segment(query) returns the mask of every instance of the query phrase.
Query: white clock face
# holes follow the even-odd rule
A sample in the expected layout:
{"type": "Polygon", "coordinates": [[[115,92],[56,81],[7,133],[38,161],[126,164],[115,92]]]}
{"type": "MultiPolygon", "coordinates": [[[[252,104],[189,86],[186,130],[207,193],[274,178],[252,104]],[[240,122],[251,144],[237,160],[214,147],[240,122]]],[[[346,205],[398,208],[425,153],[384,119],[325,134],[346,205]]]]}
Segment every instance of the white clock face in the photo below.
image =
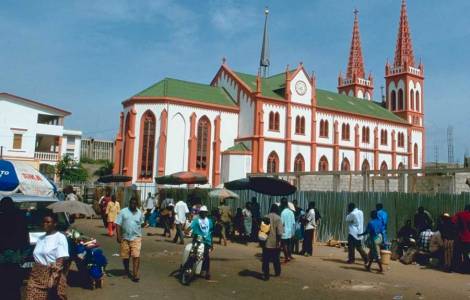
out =
{"type": "Polygon", "coordinates": [[[295,83],[295,89],[298,94],[302,96],[307,92],[307,87],[306,83],[300,80],[295,83]]]}

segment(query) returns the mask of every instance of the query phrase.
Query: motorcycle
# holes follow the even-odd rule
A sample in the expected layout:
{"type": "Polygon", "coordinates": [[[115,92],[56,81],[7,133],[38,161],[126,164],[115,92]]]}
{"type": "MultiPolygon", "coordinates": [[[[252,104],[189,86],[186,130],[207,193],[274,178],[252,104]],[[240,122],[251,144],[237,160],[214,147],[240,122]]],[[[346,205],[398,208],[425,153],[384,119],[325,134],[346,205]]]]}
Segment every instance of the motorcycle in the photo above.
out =
{"type": "Polygon", "coordinates": [[[196,236],[191,243],[188,243],[185,247],[183,251],[182,263],[180,269],[180,282],[184,285],[188,285],[193,279],[195,275],[200,275],[203,263],[204,257],[204,245],[202,236],[196,236]]]}

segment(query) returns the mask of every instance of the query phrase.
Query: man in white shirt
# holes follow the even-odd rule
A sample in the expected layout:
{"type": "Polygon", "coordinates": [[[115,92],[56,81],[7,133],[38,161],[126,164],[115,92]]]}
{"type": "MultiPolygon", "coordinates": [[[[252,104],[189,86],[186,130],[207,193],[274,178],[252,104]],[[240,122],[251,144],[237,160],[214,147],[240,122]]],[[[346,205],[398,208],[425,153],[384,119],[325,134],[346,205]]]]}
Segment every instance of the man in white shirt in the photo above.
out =
{"type": "Polygon", "coordinates": [[[148,227],[150,215],[155,206],[155,198],[153,197],[152,196],[151,192],[149,192],[147,197],[145,201],[143,207],[144,212],[145,210],[145,227],[148,227]]]}
{"type": "Polygon", "coordinates": [[[362,237],[358,235],[364,233],[363,227],[364,219],[362,210],[357,209],[354,203],[350,203],[348,206],[348,214],[346,217],[346,222],[348,225],[348,260],[347,262],[351,264],[355,262],[355,249],[359,252],[366,265],[368,263],[368,259],[365,251],[362,246],[362,237]]]}
{"type": "Polygon", "coordinates": [[[174,243],[177,243],[179,237],[180,241],[180,244],[184,244],[184,234],[183,227],[185,226],[187,214],[189,214],[189,210],[187,205],[184,201],[180,200],[176,204],[174,208],[175,222],[176,228],[176,232],[175,236],[173,240],[174,243]]]}

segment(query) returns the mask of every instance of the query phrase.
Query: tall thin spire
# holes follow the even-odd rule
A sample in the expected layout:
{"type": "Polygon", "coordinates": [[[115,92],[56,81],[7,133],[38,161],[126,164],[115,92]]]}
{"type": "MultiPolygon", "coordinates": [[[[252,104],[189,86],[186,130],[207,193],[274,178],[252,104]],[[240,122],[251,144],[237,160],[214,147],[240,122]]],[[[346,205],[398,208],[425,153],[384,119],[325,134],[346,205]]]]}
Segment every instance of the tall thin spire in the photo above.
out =
{"type": "Polygon", "coordinates": [[[351,79],[356,77],[357,78],[365,78],[364,65],[361,44],[359,27],[358,14],[359,12],[356,8],[354,11],[355,18],[354,16],[354,21],[352,38],[349,58],[346,77],[351,79]]]}
{"type": "Polygon", "coordinates": [[[268,7],[266,7],[264,13],[265,11],[265,20],[263,38],[261,53],[260,61],[260,65],[261,73],[263,77],[266,77],[268,73],[270,64],[269,53],[269,47],[268,26],[268,18],[269,12],[268,7]]]}
{"type": "Polygon", "coordinates": [[[411,36],[408,21],[406,2],[406,0],[402,0],[401,9],[400,21],[398,34],[396,47],[395,54],[394,66],[397,67],[406,65],[413,66],[415,65],[411,36]]]}
{"type": "Polygon", "coordinates": [[[366,78],[360,35],[359,25],[358,10],[354,8],[354,19],[352,36],[349,57],[346,73],[344,78],[341,71],[338,77],[338,93],[365,99],[371,100],[372,98],[374,86],[373,85],[373,79],[371,74],[366,78]]]}

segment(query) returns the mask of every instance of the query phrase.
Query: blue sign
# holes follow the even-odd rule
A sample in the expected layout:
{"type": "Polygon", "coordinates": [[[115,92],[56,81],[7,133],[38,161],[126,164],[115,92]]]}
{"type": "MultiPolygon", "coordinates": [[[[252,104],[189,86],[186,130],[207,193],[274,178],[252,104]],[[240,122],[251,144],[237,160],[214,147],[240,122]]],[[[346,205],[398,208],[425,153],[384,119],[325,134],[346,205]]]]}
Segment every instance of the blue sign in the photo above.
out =
{"type": "Polygon", "coordinates": [[[0,160],[0,191],[10,192],[15,190],[18,186],[19,185],[19,181],[13,164],[9,161],[4,160],[0,160]]]}

